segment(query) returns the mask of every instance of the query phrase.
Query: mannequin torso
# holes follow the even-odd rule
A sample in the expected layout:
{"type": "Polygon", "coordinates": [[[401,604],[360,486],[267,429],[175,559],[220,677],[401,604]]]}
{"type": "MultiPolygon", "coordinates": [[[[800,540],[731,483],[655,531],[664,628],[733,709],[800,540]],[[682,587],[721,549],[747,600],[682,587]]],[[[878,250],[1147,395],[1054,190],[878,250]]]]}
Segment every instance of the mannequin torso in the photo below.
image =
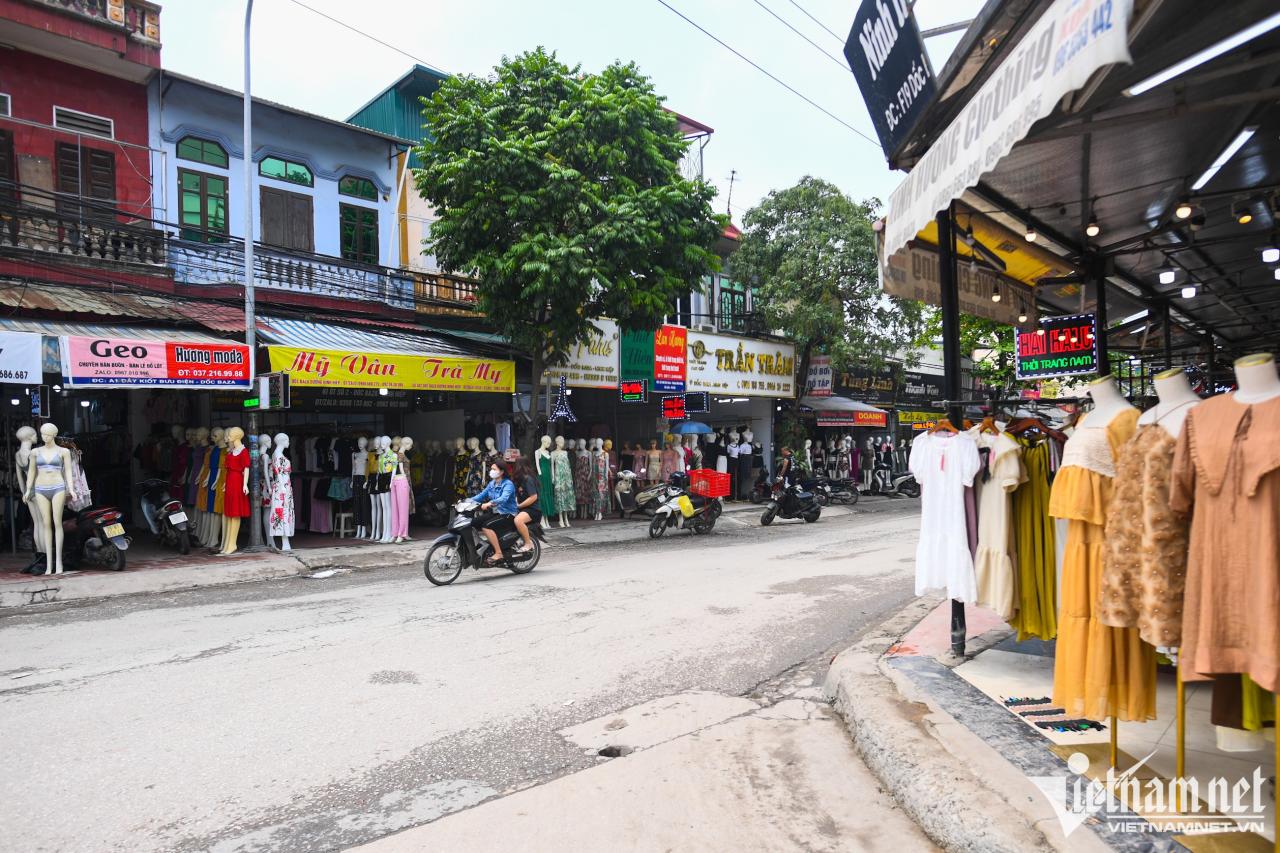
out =
{"type": "Polygon", "coordinates": [[[1235,362],[1235,370],[1238,388],[1233,396],[1237,402],[1251,405],[1257,403],[1265,402],[1280,396],[1280,377],[1277,373],[1276,361],[1272,355],[1263,353],[1242,357],[1235,362]]]}
{"type": "Polygon", "coordinates": [[[1158,397],[1158,403],[1143,413],[1139,418],[1139,425],[1160,424],[1173,438],[1179,435],[1188,414],[1201,400],[1192,389],[1185,372],[1181,368],[1158,374],[1153,381],[1158,397]]]}
{"type": "Polygon", "coordinates": [[[1088,393],[1094,403],[1094,408],[1089,414],[1084,424],[1085,428],[1105,428],[1116,416],[1125,411],[1134,409],[1132,405],[1124,398],[1112,377],[1108,375],[1094,380],[1089,386],[1088,393]]]}

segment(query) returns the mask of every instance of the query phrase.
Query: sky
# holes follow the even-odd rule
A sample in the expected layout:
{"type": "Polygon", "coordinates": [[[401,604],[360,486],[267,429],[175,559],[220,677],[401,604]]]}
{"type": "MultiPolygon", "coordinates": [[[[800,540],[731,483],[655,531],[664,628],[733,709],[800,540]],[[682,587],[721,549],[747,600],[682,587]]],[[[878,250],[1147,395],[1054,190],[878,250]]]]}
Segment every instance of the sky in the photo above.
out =
{"type": "MultiPolygon", "coordinates": [[[[714,206],[740,224],[744,213],[772,190],[790,187],[806,174],[827,179],[855,198],[887,198],[903,176],[888,169],[878,143],[863,138],[771,80],[655,0],[452,0],[256,0],[253,23],[253,85],[254,95],[336,119],[344,119],[405,72],[414,60],[325,18],[319,12],[341,21],[448,73],[485,75],[504,57],[541,45],[556,51],[561,59],[593,72],[616,60],[636,62],[671,108],[715,129],[705,152],[705,178],[720,190],[714,206]],[[735,172],[731,201],[728,194],[731,172],[735,172]]],[[[858,2],[848,0],[666,0],[673,7],[800,92],[875,140],[876,136],[855,81],[843,59],[843,42],[805,16],[806,11],[835,33],[847,36],[858,2]],[[818,45],[810,44],[770,14],[772,10],[818,45]]],[[[242,89],[243,1],[165,0],[161,18],[164,67],[237,90],[242,89]]],[[[917,0],[914,10],[921,29],[968,19],[982,6],[981,0],[917,0]]],[[[926,41],[936,74],[960,37],[959,32],[926,41]]]]}

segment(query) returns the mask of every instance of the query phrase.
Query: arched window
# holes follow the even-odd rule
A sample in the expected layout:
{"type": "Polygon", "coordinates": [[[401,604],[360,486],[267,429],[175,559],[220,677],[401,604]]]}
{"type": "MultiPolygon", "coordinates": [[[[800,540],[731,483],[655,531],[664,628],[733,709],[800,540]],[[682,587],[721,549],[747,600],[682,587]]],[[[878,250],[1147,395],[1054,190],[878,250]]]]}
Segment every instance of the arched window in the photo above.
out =
{"type": "Polygon", "coordinates": [[[261,176],[309,187],[313,186],[313,176],[311,170],[305,165],[273,156],[269,156],[260,161],[259,172],[261,176]]]}
{"type": "Polygon", "coordinates": [[[177,143],[176,153],[178,158],[224,168],[228,167],[228,156],[226,150],[217,142],[193,136],[186,136],[177,143]]]}
{"type": "Polygon", "coordinates": [[[376,201],[378,197],[377,189],[371,180],[361,177],[347,176],[340,179],[339,184],[339,193],[345,195],[372,201],[376,201]]]}

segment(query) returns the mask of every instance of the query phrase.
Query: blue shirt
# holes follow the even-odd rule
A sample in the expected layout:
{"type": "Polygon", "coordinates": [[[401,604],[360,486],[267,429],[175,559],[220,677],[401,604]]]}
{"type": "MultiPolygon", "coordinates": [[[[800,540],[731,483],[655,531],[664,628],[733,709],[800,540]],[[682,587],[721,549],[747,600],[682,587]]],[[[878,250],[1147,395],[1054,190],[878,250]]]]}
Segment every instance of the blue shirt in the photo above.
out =
{"type": "Polygon", "coordinates": [[[514,516],[518,511],[515,495],[515,485],[508,477],[493,481],[481,492],[470,499],[482,503],[490,501],[494,504],[493,509],[497,512],[514,516]]]}

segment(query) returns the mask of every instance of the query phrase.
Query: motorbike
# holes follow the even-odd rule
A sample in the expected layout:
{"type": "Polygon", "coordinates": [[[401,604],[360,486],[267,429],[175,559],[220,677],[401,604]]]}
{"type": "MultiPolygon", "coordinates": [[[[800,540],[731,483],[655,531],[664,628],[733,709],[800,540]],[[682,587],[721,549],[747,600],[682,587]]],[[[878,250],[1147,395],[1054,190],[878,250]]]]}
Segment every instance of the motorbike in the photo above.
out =
{"type": "MultiPolygon", "coordinates": [[[[485,560],[493,552],[490,544],[476,525],[476,517],[481,504],[468,498],[454,504],[455,516],[449,523],[447,532],[438,537],[429,550],[424,561],[424,573],[428,580],[438,586],[451,584],[461,573],[463,568],[486,569],[485,560]]],[[[498,535],[504,558],[494,566],[508,568],[513,574],[524,574],[532,571],[540,560],[541,546],[546,540],[540,523],[530,524],[530,533],[533,549],[525,553],[517,553],[516,549],[522,545],[522,539],[511,518],[498,518],[489,525],[498,535]]]]}
{"type": "Polygon", "coordinates": [[[879,467],[873,472],[871,486],[869,494],[891,497],[905,497],[918,498],[920,494],[920,487],[913,474],[907,472],[893,473],[888,467],[879,467]]]}
{"type": "Polygon", "coordinates": [[[189,523],[181,502],[171,497],[169,483],[164,480],[152,478],[138,484],[141,494],[141,502],[144,518],[151,531],[165,545],[176,548],[180,554],[186,555],[190,552],[189,523]]]}
{"type": "Polygon", "coordinates": [[[664,498],[651,519],[649,529],[650,538],[657,539],[662,537],[669,528],[688,529],[695,535],[709,533],[713,530],[717,520],[723,512],[722,499],[707,497],[691,492],[688,487],[688,475],[681,473],[672,474],[666,487],[664,498]]]}
{"type": "Polygon", "coordinates": [[[858,484],[852,479],[846,478],[829,481],[829,501],[833,504],[856,504],[860,496],[858,484]]]}
{"type": "Polygon", "coordinates": [[[65,569],[90,568],[96,566],[115,571],[124,571],[126,563],[125,552],[132,541],[125,535],[122,512],[112,507],[89,508],[75,514],[75,518],[63,521],[64,534],[63,555],[65,569]]]}
{"type": "Polygon", "coordinates": [[[819,519],[822,508],[812,492],[805,491],[800,483],[785,484],[777,482],[773,488],[773,494],[761,518],[761,526],[768,526],[778,517],[786,519],[802,518],[806,523],[813,523],[819,519]]]}
{"type": "Polygon", "coordinates": [[[629,470],[621,470],[617,476],[617,483],[614,489],[615,500],[618,507],[619,518],[625,519],[630,515],[642,514],[651,519],[662,503],[667,486],[662,483],[640,491],[637,484],[637,475],[629,470]]]}
{"type": "Polygon", "coordinates": [[[428,527],[444,527],[448,521],[450,504],[446,487],[432,487],[428,485],[423,487],[414,494],[414,503],[418,520],[428,527]]]}
{"type": "MultiPolygon", "coordinates": [[[[827,506],[831,503],[837,501],[849,503],[856,502],[856,495],[850,499],[847,493],[842,493],[839,500],[836,496],[838,481],[833,481],[824,476],[818,476],[799,480],[802,490],[812,493],[816,502],[821,506],[827,506]]],[[[761,504],[771,499],[773,488],[767,474],[763,468],[754,485],[749,497],[750,501],[754,504],[761,504]]]]}

